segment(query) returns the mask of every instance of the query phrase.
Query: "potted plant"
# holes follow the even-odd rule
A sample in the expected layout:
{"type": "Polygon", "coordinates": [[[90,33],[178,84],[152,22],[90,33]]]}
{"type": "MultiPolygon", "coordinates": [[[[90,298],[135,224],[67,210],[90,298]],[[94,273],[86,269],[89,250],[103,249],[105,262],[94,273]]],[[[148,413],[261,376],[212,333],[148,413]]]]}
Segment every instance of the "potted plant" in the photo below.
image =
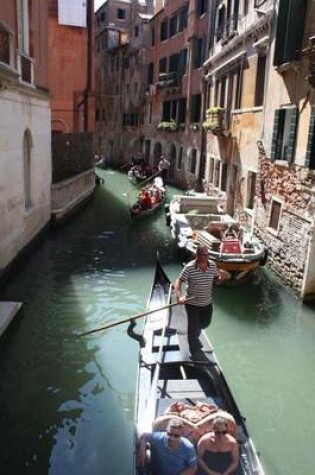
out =
{"type": "Polygon", "coordinates": [[[159,131],[166,131],[170,132],[177,131],[178,127],[178,126],[175,120],[171,120],[169,121],[163,121],[159,123],[157,127],[159,131]]]}

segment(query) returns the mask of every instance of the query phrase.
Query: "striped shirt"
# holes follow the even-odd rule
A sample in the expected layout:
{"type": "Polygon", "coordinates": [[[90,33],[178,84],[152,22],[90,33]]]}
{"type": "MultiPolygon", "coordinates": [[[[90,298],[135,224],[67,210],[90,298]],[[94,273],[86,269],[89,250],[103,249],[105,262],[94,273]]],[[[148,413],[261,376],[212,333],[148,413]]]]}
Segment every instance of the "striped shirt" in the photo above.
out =
{"type": "Polygon", "coordinates": [[[179,280],[187,284],[186,297],[188,298],[193,297],[195,298],[188,303],[195,306],[206,306],[212,303],[212,296],[213,282],[215,278],[219,277],[218,269],[213,261],[208,261],[208,266],[207,270],[203,272],[196,267],[196,260],[193,260],[186,265],[183,269],[179,277],[179,280]]]}

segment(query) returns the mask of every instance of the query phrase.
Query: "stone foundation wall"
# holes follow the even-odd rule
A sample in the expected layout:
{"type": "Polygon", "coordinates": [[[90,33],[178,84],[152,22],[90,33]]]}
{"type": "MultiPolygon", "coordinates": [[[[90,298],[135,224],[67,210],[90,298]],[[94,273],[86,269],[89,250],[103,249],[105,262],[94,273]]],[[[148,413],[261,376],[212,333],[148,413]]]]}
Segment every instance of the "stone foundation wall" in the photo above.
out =
{"type": "Polygon", "coordinates": [[[258,201],[255,212],[255,234],[269,247],[269,257],[267,265],[280,277],[283,282],[294,290],[303,299],[303,290],[308,271],[311,264],[308,260],[310,249],[310,237],[313,231],[314,191],[315,179],[313,173],[304,168],[292,165],[281,164],[262,158],[257,188],[258,201]],[[283,203],[277,232],[269,227],[272,197],[283,203]]]}

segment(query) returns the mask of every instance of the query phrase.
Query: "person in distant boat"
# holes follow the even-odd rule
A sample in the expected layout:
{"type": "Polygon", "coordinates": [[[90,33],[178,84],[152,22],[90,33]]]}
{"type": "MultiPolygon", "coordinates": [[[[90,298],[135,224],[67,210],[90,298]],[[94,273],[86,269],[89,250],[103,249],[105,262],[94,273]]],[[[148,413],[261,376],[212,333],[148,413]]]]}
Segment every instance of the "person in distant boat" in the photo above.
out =
{"type": "Polygon", "coordinates": [[[197,461],[195,449],[193,445],[189,440],[182,436],[183,432],[183,423],[180,419],[175,417],[169,421],[165,432],[161,432],[143,433],[140,438],[138,457],[138,466],[143,467],[145,463],[146,447],[149,442],[151,447],[153,471],[154,474],[163,475],[195,475],[197,470],[197,461]]]}
{"type": "Polygon", "coordinates": [[[168,173],[170,166],[170,161],[163,155],[162,155],[158,164],[158,170],[160,173],[161,178],[162,176],[163,183],[165,186],[168,177],[168,173]]]}
{"type": "Polygon", "coordinates": [[[185,305],[188,321],[188,341],[190,352],[193,357],[201,349],[202,345],[199,339],[202,330],[211,324],[213,310],[212,299],[213,285],[215,281],[221,281],[227,279],[228,275],[224,270],[219,270],[213,261],[209,259],[207,246],[198,246],[196,250],[196,258],[188,263],[183,269],[174,284],[174,288],[178,303],[185,305]],[[182,284],[187,284],[186,295],[181,296],[182,284]],[[193,300],[188,302],[188,298],[193,300]]]}
{"type": "Polygon", "coordinates": [[[230,475],[234,474],[239,464],[239,450],[237,441],[233,436],[228,433],[228,422],[223,416],[217,416],[213,422],[213,430],[203,435],[199,440],[197,446],[197,457],[199,466],[198,475],[220,475],[218,474],[230,475]]]}

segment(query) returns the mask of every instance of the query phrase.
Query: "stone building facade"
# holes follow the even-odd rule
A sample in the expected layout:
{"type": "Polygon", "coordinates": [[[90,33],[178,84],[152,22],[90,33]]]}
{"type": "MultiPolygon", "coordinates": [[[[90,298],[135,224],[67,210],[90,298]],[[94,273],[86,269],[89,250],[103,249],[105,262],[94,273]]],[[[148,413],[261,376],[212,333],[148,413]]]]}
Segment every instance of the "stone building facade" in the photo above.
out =
{"type": "Polygon", "coordinates": [[[314,298],[315,288],[315,273],[313,233],[314,225],[314,171],[315,166],[314,109],[314,2],[297,0],[275,2],[267,0],[253,1],[222,0],[213,8],[211,21],[209,58],[204,63],[206,87],[205,92],[206,113],[204,120],[204,128],[206,135],[206,178],[208,192],[226,196],[228,212],[238,218],[246,226],[255,232],[270,250],[268,264],[273,271],[304,300],[314,298]]]}
{"type": "Polygon", "coordinates": [[[140,2],[133,0],[108,0],[95,12],[95,46],[96,68],[96,125],[95,144],[96,150],[99,155],[103,154],[113,164],[121,166],[129,161],[132,155],[143,152],[143,124],[146,87],[145,81],[146,71],[146,38],[148,31],[148,23],[154,12],[154,2],[150,0],[140,2]]]}
{"type": "Polygon", "coordinates": [[[12,2],[0,0],[0,224],[0,276],[5,273],[11,263],[45,227],[50,219],[51,150],[50,139],[50,117],[47,42],[47,2],[39,0],[12,2]]]}
{"type": "Polygon", "coordinates": [[[315,293],[314,227],[315,195],[315,71],[314,67],[315,55],[314,41],[315,35],[315,5],[313,1],[294,0],[287,2],[281,0],[276,11],[277,19],[274,25],[271,47],[272,62],[265,103],[264,127],[261,134],[258,175],[256,191],[257,193],[255,230],[268,246],[270,250],[269,265],[303,300],[314,299],[315,293]]]}

